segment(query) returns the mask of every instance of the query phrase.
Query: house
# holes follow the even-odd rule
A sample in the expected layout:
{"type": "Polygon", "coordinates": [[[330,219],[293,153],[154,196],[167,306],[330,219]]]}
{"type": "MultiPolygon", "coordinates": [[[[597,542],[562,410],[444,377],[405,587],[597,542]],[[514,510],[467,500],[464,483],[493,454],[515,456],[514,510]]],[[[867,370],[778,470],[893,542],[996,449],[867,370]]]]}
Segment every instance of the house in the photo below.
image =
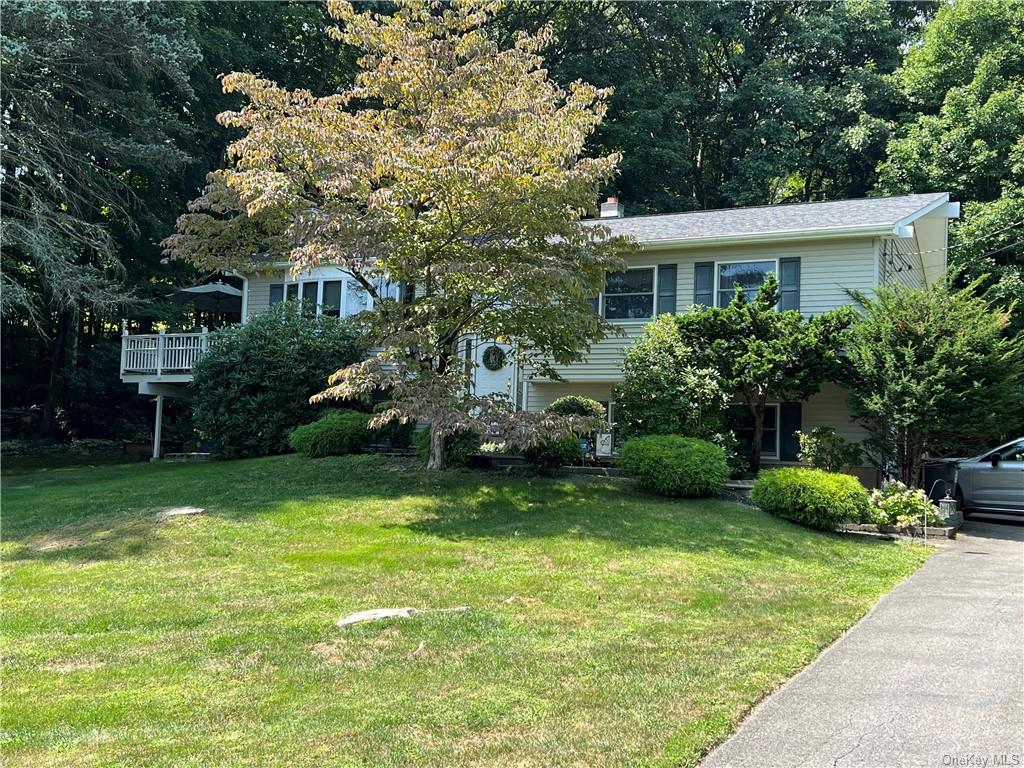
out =
{"type": "MultiPolygon", "coordinates": [[[[627,217],[614,197],[602,204],[600,218],[590,222],[607,226],[613,234],[631,235],[642,247],[628,257],[627,271],[608,275],[604,291],[595,301],[596,310],[625,332],[594,344],[581,362],[556,368],[563,382],[538,378],[530,368],[520,370],[507,359],[507,347],[482,339],[466,340],[465,352],[476,364],[476,392],[507,394],[519,408],[536,412],[566,394],[583,395],[605,403],[614,422],[613,386],[622,379],[621,354],[656,314],[687,311],[693,305],[720,305],[730,299],[738,283],[753,296],[768,273],[775,273],[780,283],[783,308],[799,310],[810,316],[850,303],[848,289],[868,290],[893,281],[917,288],[933,284],[945,271],[948,221],[959,216],[959,206],[945,192],[891,197],[627,217]]],[[[347,317],[371,306],[369,296],[338,267],[322,267],[295,277],[282,265],[276,273],[243,275],[243,320],[277,302],[298,298],[316,304],[319,311],[347,317]]],[[[125,335],[121,379],[139,384],[140,393],[163,397],[183,394],[182,384],[190,379],[191,365],[206,346],[202,334],[155,334],[144,337],[125,335]]],[[[804,403],[773,403],[766,414],[763,455],[766,464],[796,461],[795,430],[831,425],[847,440],[862,440],[866,435],[850,418],[845,391],[831,383],[804,403]]],[[[860,473],[870,480],[866,466],[860,473]]]]}

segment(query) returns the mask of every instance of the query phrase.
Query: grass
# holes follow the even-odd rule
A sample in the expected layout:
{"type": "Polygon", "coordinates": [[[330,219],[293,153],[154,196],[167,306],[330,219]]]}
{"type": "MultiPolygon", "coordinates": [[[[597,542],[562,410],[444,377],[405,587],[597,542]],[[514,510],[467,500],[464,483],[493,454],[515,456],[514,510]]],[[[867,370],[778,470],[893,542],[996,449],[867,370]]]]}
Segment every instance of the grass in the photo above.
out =
{"type": "Polygon", "coordinates": [[[748,708],[803,666],[928,556],[925,547],[813,533],[731,502],[668,502],[606,480],[525,479],[466,473],[427,474],[408,464],[371,456],[307,461],[295,456],[223,463],[107,466],[22,473],[4,479],[2,761],[8,766],[388,766],[691,765],[730,733],[748,708]],[[372,607],[447,608],[464,605],[467,613],[425,612],[411,619],[336,628],[339,616],[372,607]],[[156,511],[168,505],[203,505],[208,515],[157,522],[156,511]]]}

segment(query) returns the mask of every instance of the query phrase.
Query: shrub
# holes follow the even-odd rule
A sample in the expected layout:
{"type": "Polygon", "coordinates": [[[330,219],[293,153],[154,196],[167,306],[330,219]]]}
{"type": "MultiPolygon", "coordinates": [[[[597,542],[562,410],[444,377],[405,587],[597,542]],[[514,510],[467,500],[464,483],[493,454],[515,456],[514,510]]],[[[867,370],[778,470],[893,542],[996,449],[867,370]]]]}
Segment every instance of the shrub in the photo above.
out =
{"type": "Polygon", "coordinates": [[[844,467],[858,465],[862,459],[862,451],[858,445],[846,442],[832,427],[815,427],[809,434],[801,431],[796,432],[800,447],[798,456],[800,460],[808,463],[814,468],[829,471],[839,471],[844,467]]]}
{"type": "MultiPolygon", "coordinates": [[[[467,466],[472,455],[479,453],[481,446],[481,439],[478,433],[471,430],[461,430],[449,436],[445,442],[445,451],[446,465],[450,467],[462,467],[467,466]]],[[[425,428],[414,433],[412,439],[418,455],[424,461],[428,461],[430,456],[430,428],[425,428]]]]}
{"type": "MultiPolygon", "coordinates": [[[[410,445],[416,428],[416,423],[413,419],[405,422],[394,419],[382,426],[371,430],[371,442],[385,444],[393,448],[405,448],[410,445]]],[[[389,407],[383,403],[374,407],[374,414],[378,413],[389,407]]]]}
{"type": "Polygon", "coordinates": [[[252,317],[247,324],[226,328],[213,334],[209,350],[194,367],[193,410],[195,425],[203,438],[212,442],[217,452],[228,457],[256,456],[282,452],[288,448],[288,434],[294,428],[315,418],[323,410],[310,405],[308,398],[326,387],[327,375],[358,360],[363,356],[356,330],[345,321],[326,316],[310,317],[298,312],[293,302],[276,305],[252,317]]]}
{"type": "Polygon", "coordinates": [[[711,368],[694,366],[694,352],[681,340],[676,318],[666,315],[655,319],[645,327],[643,336],[625,351],[622,364],[624,379],[615,389],[616,420],[626,436],[679,434],[705,438],[723,430],[728,398],[719,372],[711,368]]]}
{"type": "Polygon", "coordinates": [[[574,395],[569,395],[557,399],[543,410],[551,413],[564,416],[577,416],[598,419],[604,419],[606,415],[606,409],[601,403],[590,398],[574,395]]]}
{"type": "Polygon", "coordinates": [[[640,487],[662,495],[685,497],[704,497],[720,495],[729,476],[729,470],[724,452],[721,447],[704,440],[670,435],[637,437],[627,441],[620,452],[620,463],[637,481],[640,487]]]}
{"type": "Polygon", "coordinates": [[[297,452],[312,458],[360,453],[364,450],[370,438],[368,426],[369,414],[346,410],[330,411],[315,422],[295,428],[288,437],[289,446],[297,452]]]}
{"type": "Polygon", "coordinates": [[[918,489],[910,489],[900,481],[885,481],[881,488],[870,492],[870,521],[878,525],[888,525],[904,528],[922,524],[922,519],[926,519],[927,525],[943,525],[944,521],[935,505],[929,500],[925,491],[918,489]]]}
{"type": "Polygon", "coordinates": [[[574,435],[568,435],[563,437],[544,441],[537,445],[523,451],[523,456],[527,463],[539,473],[544,474],[552,472],[562,466],[578,462],[582,457],[582,451],[579,438],[574,435]]]}
{"type": "Polygon", "coordinates": [[[868,492],[855,477],[816,469],[796,468],[784,468],[762,472],[756,479],[750,494],[752,501],[769,514],[814,528],[833,530],[842,523],[864,520],[869,510],[868,492]]]}

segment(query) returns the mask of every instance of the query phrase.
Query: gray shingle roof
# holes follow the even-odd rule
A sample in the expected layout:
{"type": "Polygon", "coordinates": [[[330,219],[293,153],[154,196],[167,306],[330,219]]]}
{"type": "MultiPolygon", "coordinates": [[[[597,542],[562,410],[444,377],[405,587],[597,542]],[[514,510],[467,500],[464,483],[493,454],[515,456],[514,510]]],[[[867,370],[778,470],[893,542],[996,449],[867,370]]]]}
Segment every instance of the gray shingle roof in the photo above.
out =
{"type": "Polygon", "coordinates": [[[600,223],[606,225],[613,235],[630,235],[642,243],[670,242],[739,237],[768,237],[774,235],[798,235],[803,232],[841,231],[891,227],[934,203],[947,200],[947,193],[930,193],[889,197],[795,204],[785,204],[729,209],[587,220],[587,223],[600,223]]]}

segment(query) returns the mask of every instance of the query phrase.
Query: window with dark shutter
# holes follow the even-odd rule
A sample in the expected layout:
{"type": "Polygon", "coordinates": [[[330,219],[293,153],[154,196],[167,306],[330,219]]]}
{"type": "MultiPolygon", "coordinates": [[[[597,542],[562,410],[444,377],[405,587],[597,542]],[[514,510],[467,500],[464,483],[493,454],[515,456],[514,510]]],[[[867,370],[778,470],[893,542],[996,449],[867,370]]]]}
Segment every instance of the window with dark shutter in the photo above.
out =
{"type": "Polygon", "coordinates": [[[779,458],[783,461],[797,461],[799,452],[799,439],[795,433],[802,429],[802,406],[800,402],[781,403],[779,410],[779,458]]]}
{"type": "Polygon", "coordinates": [[[794,257],[792,258],[783,258],[779,260],[779,277],[780,295],[779,310],[800,310],[800,258],[794,257]]]}
{"type": "Polygon", "coordinates": [[[657,299],[657,314],[669,313],[674,314],[676,310],[677,264],[663,264],[658,266],[657,271],[658,294],[657,299]]]}

